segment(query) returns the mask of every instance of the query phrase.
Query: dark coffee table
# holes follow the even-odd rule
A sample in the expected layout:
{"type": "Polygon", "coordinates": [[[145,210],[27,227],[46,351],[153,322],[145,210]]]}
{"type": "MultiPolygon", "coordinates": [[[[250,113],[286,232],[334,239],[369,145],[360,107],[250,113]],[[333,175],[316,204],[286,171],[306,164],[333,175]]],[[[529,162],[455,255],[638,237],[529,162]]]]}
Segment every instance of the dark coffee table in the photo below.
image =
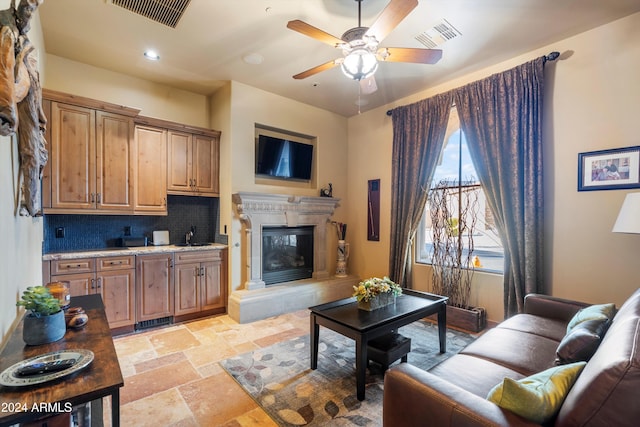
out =
{"type": "Polygon", "coordinates": [[[356,344],[356,366],[357,398],[361,401],[365,399],[365,378],[367,362],[367,346],[369,341],[393,332],[399,328],[430,315],[437,313],[440,353],[446,352],[446,307],[447,297],[412,290],[404,289],[403,294],[397,297],[395,304],[372,311],[358,310],[356,298],[349,298],[311,307],[310,319],[311,369],[317,370],[319,330],[320,325],[324,326],[354,340],[356,344]]]}

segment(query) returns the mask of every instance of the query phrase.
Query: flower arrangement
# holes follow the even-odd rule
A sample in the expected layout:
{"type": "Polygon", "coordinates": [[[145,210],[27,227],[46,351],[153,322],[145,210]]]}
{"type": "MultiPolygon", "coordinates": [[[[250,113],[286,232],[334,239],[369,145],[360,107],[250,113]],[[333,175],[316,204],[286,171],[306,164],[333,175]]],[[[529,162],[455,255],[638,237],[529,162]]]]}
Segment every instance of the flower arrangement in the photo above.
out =
{"type": "Polygon", "coordinates": [[[385,277],[381,279],[376,277],[371,278],[361,281],[357,286],[353,286],[354,290],[354,295],[359,303],[361,301],[367,302],[379,295],[385,293],[391,293],[395,296],[402,294],[402,288],[397,284],[385,276],[385,277]]]}

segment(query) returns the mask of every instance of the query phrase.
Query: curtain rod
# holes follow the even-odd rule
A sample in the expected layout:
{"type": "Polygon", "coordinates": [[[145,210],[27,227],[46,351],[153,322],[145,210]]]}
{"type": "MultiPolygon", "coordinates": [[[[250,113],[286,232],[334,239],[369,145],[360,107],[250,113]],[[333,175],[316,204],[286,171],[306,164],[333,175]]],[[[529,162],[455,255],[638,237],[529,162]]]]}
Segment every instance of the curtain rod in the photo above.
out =
{"type": "MultiPolygon", "coordinates": [[[[560,55],[560,53],[556,51],[552,51],[554,52],[550,52],[548,55],[544,56],[543,62],[544,60],[545,64],[547,61],[553,61],[557,59],[560,55]]],[[[387,116],[391,116],[392,114],[392,110],[387,110],[386,114],[387,116]]]]}

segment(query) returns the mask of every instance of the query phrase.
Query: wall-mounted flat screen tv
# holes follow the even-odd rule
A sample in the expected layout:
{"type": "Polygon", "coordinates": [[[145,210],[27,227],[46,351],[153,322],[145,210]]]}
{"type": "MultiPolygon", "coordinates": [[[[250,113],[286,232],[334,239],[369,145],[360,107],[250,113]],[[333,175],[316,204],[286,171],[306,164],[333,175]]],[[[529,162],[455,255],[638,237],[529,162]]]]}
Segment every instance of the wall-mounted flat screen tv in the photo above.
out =
{"type": "Polygon", "coordinates": [[[256,148],[256,164],[255,173],[258,175],[283,179],[304,180],[309,181],[311,177],[313,157],[313,145],[288,140],[264,135],[259,135],[256,148]]]}

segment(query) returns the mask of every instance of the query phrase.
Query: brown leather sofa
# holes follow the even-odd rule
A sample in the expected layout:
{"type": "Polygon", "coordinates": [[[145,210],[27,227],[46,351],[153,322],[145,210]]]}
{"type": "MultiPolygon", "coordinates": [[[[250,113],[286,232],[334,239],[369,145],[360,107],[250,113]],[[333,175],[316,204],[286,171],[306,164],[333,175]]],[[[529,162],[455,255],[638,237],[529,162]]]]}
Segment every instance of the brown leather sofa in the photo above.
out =
{"type": "MultiPolygon", "coordinates": [[[[385,374],[384,387],[383,420],[385,427],[436,426],[530,426],[537,425],[487,400],[486,396],[492,388],[506,377],[518,380],[556,365],[556,349],[566,333],[567,324],[576,312],[587,304],[535,294],[526,296],[524,313],[513,316],[485,333],[458,354],[451,357],[427,372],[411,365],[406,363],[394,366],[385,374]]],[[[637,426],[640,421],[640,288],[619,309],[592,358],[588,362],[566,397],[559,412],[549,425],[560,426],[637,426]]]]}

